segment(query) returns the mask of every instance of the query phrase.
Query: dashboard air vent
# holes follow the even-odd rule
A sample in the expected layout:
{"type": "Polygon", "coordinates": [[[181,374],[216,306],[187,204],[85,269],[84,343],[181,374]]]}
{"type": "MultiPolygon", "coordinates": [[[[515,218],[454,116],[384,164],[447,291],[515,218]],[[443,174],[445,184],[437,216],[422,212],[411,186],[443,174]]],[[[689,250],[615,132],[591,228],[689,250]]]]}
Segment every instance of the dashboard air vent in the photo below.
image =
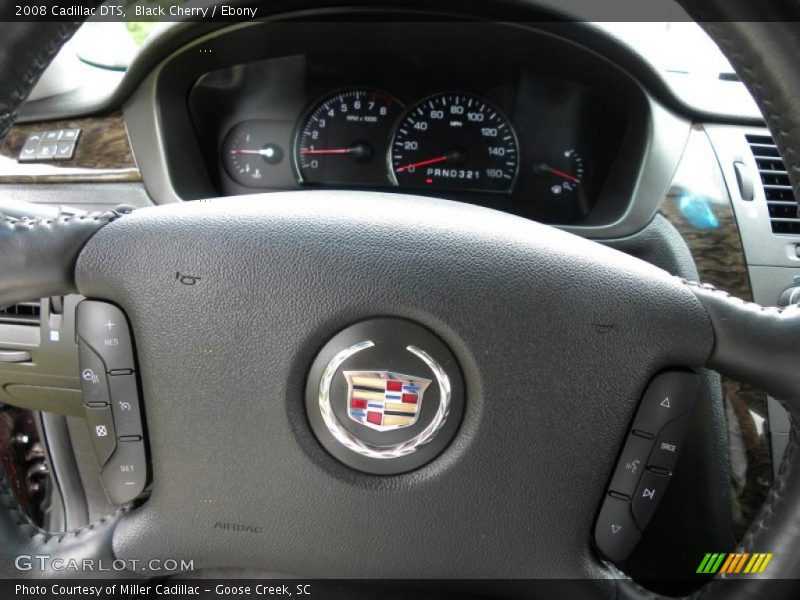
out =
{"type": "Polygon", "coordinates": [[[773,233],[780,234],[791,234],[800,235],[800,218],[798,218],[798,209],[786,168],[772,137],[767,135],[745,135],[758,168],[768,206],[769,214],[773,233]]]}
{"type": "Polygon", "coordinates": [[[17,324],[38,326],[40,323],[40,310],[41,312],[40,302],[24,302],[4,308],[0,308],[0,324],[17,324]]]}

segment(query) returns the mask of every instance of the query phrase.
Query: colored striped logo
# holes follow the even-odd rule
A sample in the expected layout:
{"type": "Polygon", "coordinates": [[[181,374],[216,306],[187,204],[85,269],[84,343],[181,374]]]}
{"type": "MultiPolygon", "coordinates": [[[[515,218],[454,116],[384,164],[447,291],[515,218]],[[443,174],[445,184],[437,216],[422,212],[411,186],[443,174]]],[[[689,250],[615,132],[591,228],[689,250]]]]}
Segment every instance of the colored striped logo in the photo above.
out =
{"type": "Polygon", "coordinates": [[[697,569],[695,573],[710,574],[722,573],[727,574],[748,574],[763,573],[774,555],[771,553],[707,553],[704,557],[697,569]]]}
{"type": "Polygon", "coordinates": [[[424,392],[431,383],[428,379],[387,371],[344,371],[343,374],[348,384],[348,414],[352,420],[378,431],[388,431],[411,426],[417,422],[424,392]]]}

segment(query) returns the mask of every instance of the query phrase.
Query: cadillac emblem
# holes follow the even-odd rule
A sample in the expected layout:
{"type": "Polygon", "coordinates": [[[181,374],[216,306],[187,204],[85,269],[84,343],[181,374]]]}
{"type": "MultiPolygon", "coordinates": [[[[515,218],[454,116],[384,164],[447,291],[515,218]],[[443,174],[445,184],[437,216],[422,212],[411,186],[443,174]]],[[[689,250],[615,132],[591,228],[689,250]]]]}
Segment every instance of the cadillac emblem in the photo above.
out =
{"type": "Polygon", "coordinates": [[[306,390],[306,413],[313,432],[327,451],[346,465],[364,472],[386,475],[405,472],[425,464],[441,453],[458,429],[464,405],[464,386],[456,359],[440,339],[422,326],[408,320],[385,317],[355,323],[336,334],[319,352],[309,371],[306,390]]]}
{"type": "Polygon", "coordinates": [[[377,431],[387,431],[411,426],[417,422],[425,390],[431,384],[431,380],[387,371],[344,371],[343,373],[348,385],[348,415],[354,421],[377,431]]]}

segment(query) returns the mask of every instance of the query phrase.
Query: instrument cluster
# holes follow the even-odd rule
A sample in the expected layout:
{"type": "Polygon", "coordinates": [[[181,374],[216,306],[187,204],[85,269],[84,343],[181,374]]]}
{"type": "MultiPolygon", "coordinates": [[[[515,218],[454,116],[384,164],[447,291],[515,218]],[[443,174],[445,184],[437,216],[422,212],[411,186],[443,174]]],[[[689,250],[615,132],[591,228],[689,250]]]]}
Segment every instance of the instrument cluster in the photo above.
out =
{"type": "Polygon", "coordinates": [[[486,206],[547,222],[574,223],[589,215],[600,196],[626,132],[625,106],[615,100],[613,91],[589,86],[485,53],[471,63],[454,62],[441,52],[400,57],[385,53],[321,53],[277,57],[210,72],[199,79],[190,96],[190,108],[212,181],[221,196],[296,189],[361,189],[428,195],[486,206]]]}
{"type": "MultiPolygon", "coordinates": [[[[300,185],[371,186],[390,185],[407,188],[421,188],[508,193],[514,188],[519,168],[519,146],[514,128],[500,109],[485,99],[466,93],[439,93],[407,106],[382,90],[362,88],[338,91],[317,100],[299,121],[291,152],[292,166],[300,185]]],[[[228,175],[243,186],[262,187],[263,172],[283,158],[283,150],[259,132],[258,122],[243,122],[233,128],[227,138],[222,155],[228,175]]],[[[569,174],[543,164],[538,173],[543,177],[553,174],[567,184],[562,190],[573,193],[579,185],[581,173],[569,174]]]]}
{"type": "MultiPolygon", "coordinates": [[[[411,189],[436,189],[473,192],[512,193],[517,179],[521,160],[516,131],[501,109],[479,96],[468,93],[438,93],[407,106],[391,95],[378,89],[357,88],[335,91],[315,101],[298,122],[289,158],[298,185],[344,187],[393,186],[411,189]]],[[[244,187],[263,188],[266,171],[284,160],[286,152],[271,139],[270,130],[257,120],[240,122],[229,131],[222,149],[222,161],[228,176],[244,187]]],[[[535,161],[532,171],[543,195],[559,198],[577,194],[585,174],[584,160],[576,148],[569,147],[554,155],[535,161]]]]}

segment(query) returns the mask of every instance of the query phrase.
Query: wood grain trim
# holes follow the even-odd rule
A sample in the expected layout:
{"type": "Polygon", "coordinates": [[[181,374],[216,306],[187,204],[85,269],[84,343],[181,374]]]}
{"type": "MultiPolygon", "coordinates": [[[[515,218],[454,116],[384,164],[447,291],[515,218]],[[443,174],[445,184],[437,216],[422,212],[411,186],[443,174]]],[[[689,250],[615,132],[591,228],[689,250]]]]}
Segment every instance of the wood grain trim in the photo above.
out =
{"type": "Polygon", "coordinates": [[[712,205],[718,224],[718,228],[708,229],[699,229],[693,226],[678,208],[682,198],[671,194],[662,205],[660,211],[680,233],[690,250],[695,262],[701,282],[712,284],[716,287],[744,300],[752,301],[752,292],[739,231],[730,203],[716,203],[712,205]]]}
{"type": "Polygon", "coordinates": [[[12,128],[0,152],[0,183],[60,183],[83,182],[121,182],[142,181],[130,145],[124,120],[120,112],[105,116],[56,121],[19,124],[12,128]],[[81,133],[73,159],[68,161],[54,161],[39,163],[20,163],[16,160],[28,134],[39,131],[80,128],[81,133]]]}

